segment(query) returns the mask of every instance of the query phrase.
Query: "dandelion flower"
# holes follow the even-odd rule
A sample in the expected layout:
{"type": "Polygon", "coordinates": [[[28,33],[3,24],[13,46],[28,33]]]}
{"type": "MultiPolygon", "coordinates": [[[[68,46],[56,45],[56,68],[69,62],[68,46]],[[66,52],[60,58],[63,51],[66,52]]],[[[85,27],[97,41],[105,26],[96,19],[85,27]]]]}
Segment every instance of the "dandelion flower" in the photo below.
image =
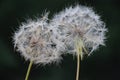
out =
{"type": "Polygon", "coordinates": [[[57,30],[58,34],[62,36],[62,37],[61,41],[62,39],[66,45],[67,47],[68,45],[68,52],[72,52],[73,55],[75,55],[77,51],[76,50],[75,43],[82,41],[80,42],[83,42],[78,44],[81,44],[83,48],[86,48],[86,51],[84,51],[83,51],[81,56],[83,56],[83,54],[87,51],[89,53],[89,55],[101,45],[106,45],[104,44],[105,38],[105,34],[107,30],[105,27],[105,24],[102,20],[101,22],[100,16],[95,13],[92,8],[91,8],[84,6],[83,6],[78,5],[74,7],[72,6],[68,8],[64,8],[66,9],[62,11],[55,15],[53,19],[52,20],[52,24],[57,27],[57,30]],[[76,41],[77,40],[79,41],[76,41]]]}
{"type": "Polygon", "coordinates": [[[95,13],[92,8],[91,8],[84,6],[82,6],[78,5],[74,7],[72,6],[68,8],[66,8],[62,11],[55,15],[53,19],[51,20],[51,24],[54,24],[52,25],[58,28],[56,29],[58,33],[56,33],[62,36],[58,39],[62,41],[60,42],[64,42],[64,43],[67,48],[66,50],[68,52],[66,53],[70,53],[77,56],[78,63],[77,64],[77,69],[76,80],[78,80],[79,72],[80,59],[82,60],[84,55],[87,54],[89,55],[94,51],[101,45],[106,45],[104,44],[105,38],[105,34],[107,30],[105,27],[105,24],[102,20],[101,22],[100,16],[95,13]]]}
{"type": "Polygon", "coordinates": [[[19,31],[15,32],[14,39],[14,43],[16,48],[17,46],[17,52],[18,50],[21,54],[26,60],[31,60],[35,63],[40,63],[45,64],[53,62],[55,62],[59,61],[60,58],[58,52],[59,54],[59,45],[56,44],[60,41],[57,41],[53,36],[55,35],[52,33],[52,29],[47,26],[49,26],[47,22],[46,23],[46,18],[45,20],[41,19],[41,20],[34,21],[30,21],[25,24],[21,24],[23,25],[19,27],[21,28],[17,30],[19,31]]]}
{"type": "Polygon", "coordinates": [[[20,53],[25,59],[26,60],[30,60],[30,62],[27,74],[26,75],[26,79],[24,80],[28,80],[28,76],[32,63],[45,65],[48,64],[58,62],[61,60],[60,53],[62,53],[61,49],[62,47],[62,45],[57,45],[62,43],[60,42],[56,39],[54,32],[53,34],[53,31],[51,27],[50,29],[48,22],[47,23],[48,19],[47,16],[48,14],[44,15],[43,18],[35,20],[37,21],[32,20],[28,20],[28,22],[27,23],[23,23],[18,30],[19,31],[16,31],[13,38],[14,40],[14,45],[20,53]]]}

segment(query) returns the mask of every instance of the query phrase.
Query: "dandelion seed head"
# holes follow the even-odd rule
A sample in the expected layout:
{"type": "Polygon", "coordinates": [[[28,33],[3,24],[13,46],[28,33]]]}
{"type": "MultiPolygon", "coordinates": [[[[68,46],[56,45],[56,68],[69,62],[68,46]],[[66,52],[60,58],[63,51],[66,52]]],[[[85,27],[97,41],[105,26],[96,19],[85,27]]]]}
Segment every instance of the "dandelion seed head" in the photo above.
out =
{"type": "Polygon", "coordinates": [[[60,61],[61,59],[60,54],[61,46],[57,44],[60,42],[55,38],[53,32],[52,34],[52,29],[50,28],[48,23],[47,22],[47,18],[48,20],[47,16],[44,16],[44,18],[39,19],[35,21],[34,20],[30,20],[26,23],[23,23],[20,27],[15,33],[13,37],[14,43],[15,48],[16,46],[18,53],[19,51],[21,55],[27,60],[31,60],[35,63],[42,64],[48,64],[53,62],[57,62],[56,63],[60,61]]]}
{"type": "Polygon", "coordinates": [[[75,44],[75,39],[76,37],[80,38],[83,42],[84,46],[87,50],[89,53],[90,54],[95,50],[101,45],[105,45],[104,43],[106,38],[105,35],[105,34],[107,30],[105,27],[105,24],[102,20],[101,22],[100,16],[95,13],[92,8],[91,8],[84,6],[82,6],[78,5],[74,7],[72,6],[68,8],[66,8],[62,11],[55,15],[53,19],[52,20],[52,24],[57,27],[57,32],[59,33],[56,33],[62,36],[63,37],[60,37],[62,42],[63,39],[68,49],[66,50],[69,52],[76,53],[75,44]]]}

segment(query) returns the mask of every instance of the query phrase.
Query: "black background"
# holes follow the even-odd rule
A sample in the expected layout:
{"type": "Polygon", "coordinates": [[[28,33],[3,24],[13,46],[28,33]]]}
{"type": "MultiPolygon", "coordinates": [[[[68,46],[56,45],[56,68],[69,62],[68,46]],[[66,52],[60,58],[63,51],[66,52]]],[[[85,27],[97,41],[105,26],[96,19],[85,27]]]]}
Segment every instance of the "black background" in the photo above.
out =
{"type": "MultiPolygon", "coordinates": [[[[93,8],[98,14],[102,16],[102,20],[105,22],[109,32],[107,34],[106,46],[102,46],[90,56],[89,57],[84,59],[81,63],[80,78],[80,80],[120,80],[120,5],[119,0],[0,0],[0,80],[24,80],[27,68],[29,62],[24,60],[24,58],[20,56],[18,52],[15,51],[13,45],[12,36],[14,32],[19,26],[21,22],[25,22],[26,20],[30,18],[34,19],[36,17],[40,17],[42,13],[46,11],[50,11],[50,18],[56,13],[68,6],[78,4],[89,6],[93,7],[93,8]]],[[[70,55],[67,55],[63,56],[63,59],[60,64],[53,64],[44,66],[40,65],[33,65],[29,79],[30,80],[75,80],[76,68],[76,58],[72,58],[74,57],[70,55]]]]}

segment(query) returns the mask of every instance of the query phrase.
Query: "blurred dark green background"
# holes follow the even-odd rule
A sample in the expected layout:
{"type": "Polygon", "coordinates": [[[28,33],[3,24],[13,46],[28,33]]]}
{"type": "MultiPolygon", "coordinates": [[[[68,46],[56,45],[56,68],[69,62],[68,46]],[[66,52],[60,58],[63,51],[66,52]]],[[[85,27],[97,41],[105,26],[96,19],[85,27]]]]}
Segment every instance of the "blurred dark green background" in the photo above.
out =
{"type": "MultiPolygon", "coordinates": [[[[24,58],[19,55],[14,49],[12,40],[12,36],[14,32],[18,27],[20,23],[26,21],[26,19],[31,18],[40,17],[41,14],[46,11],[50,11],[50,18],[55,13],[61,10],[65,7],[71,5],[75,5],[73,4],[78,3],[80,4],[94,7],[95,11],[102,16],[102,20],[105,21],[106,24],[109,31],[107,34],[106,46],[104,47],[100,47],[100,49],[96,51],[89,57],[83,60],[81,64],[80,79],[81,80],[120,80],[120,48],[119,50],[120,44],[120,5],[119,0],[0,0],[0,80],[24,80],[27,68],[29,62],[24,60],[24,58]]],[[[63,59],[61,63],[57,65],[53,64],[44,66],[37,65],[33,65],[29,80],[75,80],[76,68],[76,58],[74,58],[70,55],[65,55],[67,56],[63,56],[63,59]]]]}

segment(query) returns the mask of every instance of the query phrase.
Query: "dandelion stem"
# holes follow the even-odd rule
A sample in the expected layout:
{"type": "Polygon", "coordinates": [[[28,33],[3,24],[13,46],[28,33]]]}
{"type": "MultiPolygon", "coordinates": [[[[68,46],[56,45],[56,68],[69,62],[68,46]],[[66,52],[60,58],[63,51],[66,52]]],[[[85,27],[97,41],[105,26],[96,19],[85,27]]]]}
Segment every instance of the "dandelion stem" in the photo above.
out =
{"type": "Polygon", "coordinates": [[[25,80],[29,80],[28,79],[30,72],[33,62],[32,59],[29,64],[29,65],[26,75],[25,80]]]}
{"type": "Polygon", "coordinates": [[[77,67],[76,76],[76,80],[79,80],[79,76],[80,68],[80,55],[78,53],[77,58],[77,67]]]}
{"type": "Polygon", "coordinates": [[[76,80],[79,80],[80,67],[80,62],[82,58],[83,54],[82,53],[83,47],[83,43],[81,39],[77,37],[75,38],[76,40],[75,41],[76,45],[77,55],[77,67],[76,76],[76,80]]]}

